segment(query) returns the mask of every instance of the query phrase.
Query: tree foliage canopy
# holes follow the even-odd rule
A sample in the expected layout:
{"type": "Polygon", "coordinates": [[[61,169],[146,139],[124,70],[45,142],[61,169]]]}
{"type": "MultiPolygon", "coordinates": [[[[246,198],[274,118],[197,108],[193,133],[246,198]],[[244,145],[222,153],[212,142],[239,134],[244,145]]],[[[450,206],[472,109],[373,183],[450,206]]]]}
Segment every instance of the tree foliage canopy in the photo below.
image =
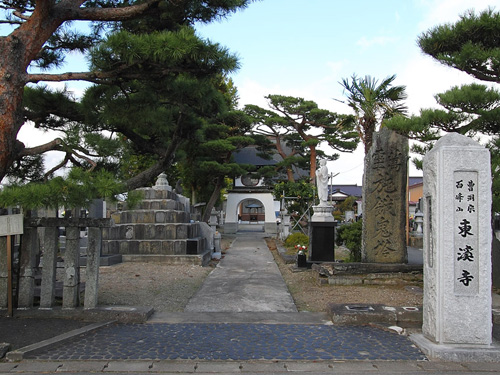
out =
{"type": "MultiPolygon", "coordinates": [[[[457,23],[437,26],[422,34],[417,41],[423,51],[444,64],[467,73],[488,84],[475,83],[452,87],[444,93],[437,94],[435,98],[440,107],[439,109],[422,109],[419,115],[408,118],[394,118],[387,122],[387,126],[420,142],[412,145],[412,151],[424,155],[432,146],[435,141],[448,132],[456,132],[471,137],[489,136],[491,140],[488,146],[492,155],[493,193],[493,211],[500,211],[500,186],[498,180],[499,160],[500,108],[500,91],[493,85],[500,82],[500,45],[499,41],[500,31],[500,13],[488,9],[477,14],[473,11],[466,12],[457,23]]],[[[422,160],[416,157],[413,161],[417,167],[422,167],[422,160]]]]}
{"type": "Polygon", "coordinates": [[[286,169],[289,182],[294,180],[292,166],[310,169],[310,179],[314,182],[316,167],[316,160],[318,156],[327,157],[332,160],[338,159],[338,154],[328,155],[318,148],[321,144],[325,144],[337,151],[352,151],[357,147],[358,139],[354,127],[353,117],[334,113],[330,111],[319,108],[315,102],[301,98],[279,95],[270,95],[265,98],[268,100],[270,109],[264,109],[254,105],[247,105],[244,110],[253,118],[254,124],[253,132],[271,138],[277,151],[283,159],[281,166],[286,169]]]}
{"type": "Polygon", "coordinates": [[[23,176],[23,167],[37,167],[30,180],[39,180],[42,167],[40,155],[51,150],[63,151],[64,159],[57,167],[72,166],[113,172],[119,178],[130,177],[122,186],[131,189],[147,184],[174,161],[175,151],[203,125],[203,119],[228,110],[223,83],[226,74],[238,68],[237,59],[221,46],[198,37],[192,26],[196,21],[209,22],[247,6],[252,0],[150,0],[131,2],[126,0],[90,1],[2,1],[1,22],[12,26],[12,33],[0,39],[0,171],[0,180],[9,171],[19,183],[23,176]],[[29,149],[15,138],[26,120],[30,120],[39,128],[45,130],[58,130],[60,136],[47,144],[29,149]],[[25,87],[27,83],[31,83],[65,80],[85,80],[96,84],[86,92],[82,102],[77,101],[65,90],[54,92],[43,86],[25,87]],[[86,72],[46,73],[27,69],[36,66],[45,69],[61,65],[68,51],[80,51],[89,57],[90,70],[86,72]],[[94,23],[86,34],[70,29],[69,21],[90,20],[94,23]],[[127,163],[130,168],[127,175],[123,166],[127,163]]]}
{"type": "Polygon", "coordinates": [[[442,63],[465,72],[482,81],[495,82],[500,82],[500,13],[496,12],[491,8],[476,14],[475,10],[470,10],[461,16],[459,21],[453,24],[439,25],[422,34],[418,39],[418,44],[424,53],[428,54],[442,63]]]}

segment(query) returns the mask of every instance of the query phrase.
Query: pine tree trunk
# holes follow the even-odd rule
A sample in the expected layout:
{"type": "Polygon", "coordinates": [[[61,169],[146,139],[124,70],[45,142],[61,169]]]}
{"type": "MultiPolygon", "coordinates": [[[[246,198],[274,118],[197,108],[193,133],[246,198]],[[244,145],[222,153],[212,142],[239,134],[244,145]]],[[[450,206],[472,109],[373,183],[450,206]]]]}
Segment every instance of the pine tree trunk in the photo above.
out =
{"type": "Polygon", "coordinates": [[[20,26],[8,36],[0,38],[0,181],[4,178],[9,168],[16,159],[19,153],[25,146],[20,142],[16,141],[17,135],[24,122],[22,102],[24,87],[28,80],[27,68],[40,51],[43,45],[61,24],[62,20],[52,15],[52,2],[37,2],[36,7],[29,20],[20,26]]]}
{"type": "Polygon", "coordinates": [[[314,185],[316,185],[316,163],[317,163],[316,159],[317,155],[315,146],[311,146],[310,149],[310,183],[314,185]]]}
{"type": "Polygon", "coordinates": [[[202,219],[203,222],[208,222],[210,218],[211,213],[220,195],[220,193],[224,185],[224,177],[222,176],[223,177],[218,177],[213,191],[211,196],[205,208],[205,210],[202,219]]]}
{"type": "MultiPolygon", "coordinates": [[[[9,64],[2,64],[0,68],[0,181],[4,178],[9,168],[15,160],[19,152],[23,147],[22,143],[16,141],[17,134],[23,122],[22,109],[23,87],[24,83],[18,83],[19,80],[16,76],[16,72],[9,69],[9,64]]],[[[4,55],[4,51],[0,48],[0,56],[4,55]]],[[[3,60],[7,60],[6,56],[3,60]]]]}

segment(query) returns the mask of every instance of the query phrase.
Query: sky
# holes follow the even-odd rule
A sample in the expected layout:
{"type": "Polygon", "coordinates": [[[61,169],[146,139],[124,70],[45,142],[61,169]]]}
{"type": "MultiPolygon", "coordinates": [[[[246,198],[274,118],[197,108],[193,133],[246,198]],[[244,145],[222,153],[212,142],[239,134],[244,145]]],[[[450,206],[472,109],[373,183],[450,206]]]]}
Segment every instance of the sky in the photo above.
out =
{"type": "MultiPolygon", "coordinates": [[[[417,46],[417,38],[424,32],[438,25],[456,22],[467,10],[474,9],[479,12],[491,6],[500,12],[500,0],[353,0],[349,1],[331,0],[264,0],[252,3],[247,9],[238,12],[222,21],[197,27],[199,34],[226,47],[240,58],[241,69],[231,76],[238,90],[241,106],[252,103],[268,109],[265,97],[270,94],[288,95],[315,101],[319,107],[339,113],[351,113],[350,108],[342,103],[346,97],[339,82],[346,77],[370,75],[380,81],[389,76],[396,74],[394,85],[405,85],[408,97],[407,104],[410,114],[418,114],[421,108],[437,107],[433,96],[454,86],[475,81],[470,76],[457,70],[443,66],[430,57],[423,54],[417,46]]],[[[343,153],[338,160],[328,163],[329,172],[337,175],[332,179],[333,184],[362,184],[364,150],[361,145],[353,154],[343,153]]],[[[422,173],[410,166],[410,175],[416,176],[422,173]]]]}
{"type": "MultiPolygon", "coordinates": [[[[454,86],[475,81],[466,74],[441,65],[430,57],[423,54],[417,46],[417,37],[432,27],[446,23],[455,23],[467,10],[474,9],[479,12],[490,6],[500,12],[500,0],[343,0],[262,0],[253,2],[245,10],[236,12],[223,20],[196,27],[200,36],[223,45],[239,58],[240,69],[231,75],[240,96],[239,105],[255,104],[268,109],[265,95],[274,94],[293,96],[315,101],[319,107],[339,113],[351,113],[349,107],[343,103],[346,97],[339,82],[346,77],[370,75],[380,81],[389,76],[396,74],[394,85],[405,85],[408,97],[407,104],[410,114],[417,114],[421,108],[437,107],[433,96],[454,86]]],[[[332,184],[362,184],[364,150],[361,145],[354,153],[342,153],[338,160],[328,163],[329,172],[337,175],[332,179],[332,184]]],[[[42,142],[45,138],[26,127],[19,136],[30,147],[42,142]]],[[[63,69],[69,71],[78,71],[76,60],[71,60],[63,69]]],[[[77,95],[84,86],[69,83],[77,95]]],[[[420,171],[410,167],[410,176],[422,175],[420,171]]]]}

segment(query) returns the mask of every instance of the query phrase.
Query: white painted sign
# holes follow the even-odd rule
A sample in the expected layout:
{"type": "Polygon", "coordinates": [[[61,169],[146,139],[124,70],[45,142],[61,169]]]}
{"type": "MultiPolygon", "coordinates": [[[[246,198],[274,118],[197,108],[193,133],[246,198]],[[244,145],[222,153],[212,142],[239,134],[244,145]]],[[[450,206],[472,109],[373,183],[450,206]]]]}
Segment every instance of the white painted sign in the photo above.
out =
{"type": "Polygon", "coordinates": [[[4,215],[0,216],[0,236],[5,236],[12,235],[23,234],[23,214],[16,214],[12,215],[4,215]]]}
{"type": "Polygon", "coordinates": [[[455,205],[454,216],[454,246],[455,252],[454,263],[454,272],[455,276],[454,285],[454,290],[456,295],[477,295],[479,288],[479,242],[478,238],[479,234],[478,225],[479,208],[477,206],[480,197],[477,194],[479,190],[478,183],[477,172],[469,172],[455,171],[454,176],[454,201],[455,205]]]}

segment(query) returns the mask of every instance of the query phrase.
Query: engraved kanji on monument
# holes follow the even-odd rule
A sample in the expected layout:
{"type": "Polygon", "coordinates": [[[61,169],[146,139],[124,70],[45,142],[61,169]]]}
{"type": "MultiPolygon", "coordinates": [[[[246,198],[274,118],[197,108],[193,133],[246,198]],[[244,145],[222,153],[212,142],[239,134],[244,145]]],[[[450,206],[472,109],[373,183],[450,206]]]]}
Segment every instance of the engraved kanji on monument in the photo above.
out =
{"type": "Polygon", "coordinates": [[[442,137],[424,159],[424,210],[426,219],[424,225],[424,302],[422,336],[417,335],[415,342],[432,356],[450,360],[483,360],[500,359],[500,352],[497,348],[489,347],[492,343],[491,251],[492,232],[491,221],[491,185],[490,154],[487,149],[468,137],[453,133],[442,137]]]}
{"type": "Polygon", "coordinates": [[[363,180],[363,207],[362,256],[363,262],[374,263],[407,263],[406,234],[406,193],[408,166],[408,139],[384,127],[374,135],[373,144],[365,158],[365,170],[363,180]]]}

